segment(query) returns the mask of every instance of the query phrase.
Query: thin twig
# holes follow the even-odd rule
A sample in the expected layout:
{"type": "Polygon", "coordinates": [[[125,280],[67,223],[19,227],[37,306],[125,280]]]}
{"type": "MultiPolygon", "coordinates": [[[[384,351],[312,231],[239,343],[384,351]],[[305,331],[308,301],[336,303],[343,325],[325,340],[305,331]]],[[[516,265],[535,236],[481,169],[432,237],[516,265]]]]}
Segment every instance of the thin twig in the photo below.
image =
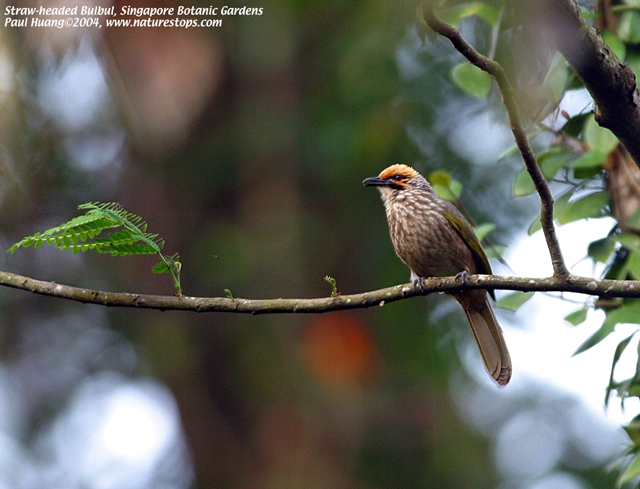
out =
{"type": "Polygon", "coordinates": [[[553,197],[545,178],[538,164],[534,153],[531,147],[523,124],[515,95],[506,73],[502,66],[497,62],[481,54],[463,38],[459,31],[449,24],[436,17],[430,1],[426,1],[424,17],[429,27],[437,33],[449,39],[455,48],[471,63],[494,77],[502,94],[504,104],[508,114],[512,131],[517,145],[540,198],[541,202],[541,212],[540,217],[542,228],[550,254],[554,272],[554,277],[567,279],[570,275],[564,261],[556,233],[553,218],[553,197]]]}

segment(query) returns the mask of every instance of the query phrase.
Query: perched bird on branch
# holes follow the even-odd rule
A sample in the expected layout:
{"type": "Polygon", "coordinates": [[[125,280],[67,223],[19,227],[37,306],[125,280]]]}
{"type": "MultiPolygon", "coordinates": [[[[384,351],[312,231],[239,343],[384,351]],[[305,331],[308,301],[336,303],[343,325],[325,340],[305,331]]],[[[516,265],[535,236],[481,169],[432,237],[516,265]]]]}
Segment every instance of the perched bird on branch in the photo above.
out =
{"type": "MultiPolygon", "coordinates": [[[[411,279],[417,287],[421,287],[422,281],[428,277],[456,276],[463,280],[467,274],[492,274],[491,267],[486,255],[470,224],[452,204],[438,196],[425,178],[411,167],[404,165],[391,165],[378,176],[368,178],[363,181],[364,186],[377,186],[380,192],[384,203],[392,241],[397,255],[411,269],[411,279]]],[[[510,356],[501,330],[487,297],[487,289],[457,291],[448,293],[462,305],[487,370],[497,384],[503,387],[510,381],[512,370],[510,356]]]]}

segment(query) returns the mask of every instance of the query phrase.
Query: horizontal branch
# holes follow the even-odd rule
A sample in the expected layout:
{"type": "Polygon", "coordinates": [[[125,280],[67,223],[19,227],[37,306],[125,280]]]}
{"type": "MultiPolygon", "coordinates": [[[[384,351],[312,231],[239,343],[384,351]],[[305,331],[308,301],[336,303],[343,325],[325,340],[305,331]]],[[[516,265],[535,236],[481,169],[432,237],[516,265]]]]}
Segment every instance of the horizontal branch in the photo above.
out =
{"type": "Polygon", "coordinates": [[[107,292],[42,281],[7,272],[0,272],[0,285],[58,298],[111,307],[125,307],[164,310],[176,310],[200,312],[229,312],[255,314],[282,313],[321,313],[340,310],[364,308],[383,305],[407,298],[439,292],[448,292],[466,289],[499,289],[519,291],[572,292],[595,296],[640,298],[640,281],[596,280],[591,278],[571,276],[565,279],[555,277],[543,278],[503,277],[484,275],[474,275],[467,278],[464,283],[454,277],[430,278],[423,283],[422,291],[410,283],[363,293],[322,298],[302,299],[258,299],[189,297],[165,296],[107,292]]]}

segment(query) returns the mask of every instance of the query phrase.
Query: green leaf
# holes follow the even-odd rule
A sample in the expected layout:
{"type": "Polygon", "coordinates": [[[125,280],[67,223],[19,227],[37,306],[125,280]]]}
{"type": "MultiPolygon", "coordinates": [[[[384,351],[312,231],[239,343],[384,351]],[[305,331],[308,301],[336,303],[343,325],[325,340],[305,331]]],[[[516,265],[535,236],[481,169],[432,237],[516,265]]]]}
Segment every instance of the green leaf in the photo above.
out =
{"type": "Polygon", "coordinates": [[[432,187],[435,193],[441,198],[450,202],[454,202],[456,201],[456,197],[451,191],[448,187],[444,187],[438,184],[433,184],[432,187]]]}
{"type": "Polygon", "coordinates": [[[499,11],[493,5],[478,1],[471,1],[473,2],[463,3],[439,13],[442,19],[456,27],[459,26],[461,19],[473,16],[477,16],[491,25],[495,24],[499,16],[499,11]]]}
{"type": "Polygon", "coordinates": [[[636,387],[640,382],[640,341],[637,346],[637,355],[636,370],[634,376],[631,380],[632,384],[636,387]]]}
{"type": "Polygon", "coordinates": [[[443,170],[437,170],[430,173],[428,177],[429,182],[433,185],[440,185],[446,187],[450,185],[453,180],[449,171],[443,170]]]}
{"type": "Polygon", "coordinates": [[[612,5],[611,9],[612,13],[617,13],[615,14],[626,12],[624,11],[636,10],[640,9],[640,0],[623,0],[623,4],[612,5]]]}
{"type": "Polygon", "coordinates": [[[635,448],[640,447],[640,414],[631,420],[626,426],[623,426],[623,428],[629,437],[635,448]]]}
{"type": "Polygon", "coordinates": [[[573,354],[573,356],[577,355],[591,348],[596,345],[604,339],[613,332],[613,326],[606,325],[608,326],[606,328],[604,323],[599,330],[591,336],[579,346],[577,350],[573,354]]]}
{"type": "Polygon", "coordinates": [[[565,315],[564,320],[574,326],[576,326],[584,322],[587,318],[588,312],[587,308],[584,307],[565,315]]]}
{"type": "Polygon", "coordinates": [[[629,44],[636,44],[640,43],[640,13],[637,11],[627,11],[622,14],[618,27],[618,34],[621,40],[629,44]]]}
{"type": "Polygon", "coordinates": [[[168,273],[170,272],[170,268],[167,264],[163,262],[159,262],[152,268],[152,272],[160,274],[164,273],[168,273]]]}
{"type": "Polygon", "coordinates": [[[627,220],[624,224],[625,227],[631,229],[638,231],[640,230],[640,209],[636,209],[636,211],[627,220]]]}
{"type": "Polygon", "coordinates": [[[428,175],[428,179],[437,195],[446,200],[453,202],[457,201],[461,194],[462,190],[462,184],[458,181],[452,178],[449,172],[445,170],[437,170],[428,175]]]}
{"type": "MultiPolygon", "coordinates": [[[[556,199],[554,206],[554,219],[558,215],[563,213],[571,197],[571,193],[567,192],[556,199]]],[[[531,235],[540,230],[542,226],[539,217],[534,220],[534,221],[529,228],[528,232],[530,236],[531,235]]]]}
{"type": "Polygon", "coordinates": [[[576,159],[569,163],[569,166],[574,169],[580,169],[598,167],[605,163],[607,158],[605,154],[598,151],[589,151],[576,159]]]}
{"type": "Polygon", "coordinates": [[[565,166],[570,153],[558,147],[554,147],[538,156],[538,161],[541,169],[547,181],[554,178],[562,167],[565,166]]]}
{"type": "Polygon", "coordinates": [[[479,241],[483,241],[496,227],[495,223],[485,223],[474,227],[475,233],[479,241]]]}
{"type": "Polygon", "coordinates": [[[635,454],[630,462],[625,469],[620,475],[616,483],[616,487],[619,488],[626,483],[637,477],[640,473],[640,454],[635,454]]]}
{"type": "Polygon", "coordinates": [[[567,69],[567,61],[561,53],[556,53],[543,82],[543,87],[547,93],[550,100],[556,103],[559,103],[564,95],[570,75],[567,69]]]}
{"type": "Polygon", "coordinates": [[[605,399],[605,406],[607,406],[611,393],[615,388],[615,384],[613,379],[614,375],[615,368],[623,352],[626,348],[632,338],[635,334],[635,332],[626,338],[619,342],[614,353],[612,364],[610,371],[609,383],[606,390],[605,399]]]}
{"type": "MultiPolygon", "coordinates": [[[[540,154],[537,159],[539,166],[547,181],[553,179],[561,168],[566,165],[570,153],[559,146],[556,146],[540,154]]],[[[532,180],[527,170],[523,168],[516,177],[513,187],[513,193],[514,197],[519,197],[533,194],[536,190],[532,180]]]]}
{"type": "Polygon", "coordinates": [[[619,143],[617,138],[610,130],[600,126],[595,120],[595,118],[592,114],[585,122],[584,135],[584,140],[592,151],[597,151],[603,154],[607,155],[613,151],[617,147],[619,143]]]}
{"type": "Polygon", "coordinates": [[[514,292],[506,295],[502,297],[495,303],[495,307],[508,310],[515,312],[526,302],[534,295],[534,292],[514,292]]]}
{"type": "Polygon", "coordinates": [[[613,332],[616,324],[637,324],[640,319],[640,299],[633,299],[626,302],[621,306],[608,312],[604,321],[599,330],[584,342],[576,351],[574,355],[584,352],[597,344],[613,332]]]}
{"type": "Polygon", "coordinates": [[[507,248],[507,246],[503,245],[493,245],[485,247],[485,252],[488,258],[501,258],[504,254],[507,248]]]}
{"type": "Polygon", "coordinates": [[[536,191],[535,186],[529,174],[526,169],[522,169],[515,178],[514,183],[512,189],[512,195],[515,197],[521,197],[533,194],[536,191]]]}
{"type": "Polygon", "coordinates": [[[616,241],[607,237],[592,242],[589,244],[588,251],[588,255],[593,261],[605,264],[607,263],[611,255],[614,251],[616,247],[616,241]]]}
{"type": "Polygon", "coordinates": [[[607,313],[607,315],[603,323],[603,326],[608,327],[613,327],[618,324],[638,324],[640,321],[640,299],[630,299],[622,305],[622,306],[607,313]]]}
{"type": "Polygon", "coordinates": [[[586,119],[592,114],[585,112],[572,117],[566,122],[562,128],[562,131],[574,138],[578,138],[578,136],[582,133],[586,119]]]}
{"type": "Polygon", "coordinates": [[[640,277],[640,254],[634,251],[631,251],[628,256],[626,262],[626,267],[628,272],[632,275],[634,279],[638,280],[640,277]]]}
{"type": "Polygon", "coordinates": [[[634,234],[626,233],[621,233],[616,235],[615,236],[615,241],[619,243],[624,247],[628,249],[637,253],[640,253],[640,236],[634,234]]]}
{"type": "Polygon", "coordinates": [[[610,31],[605,29],[605,30],[601,32],[601,36],[604,42],[608,45],[611,50],[621,61],[625,59],[626,55],[626,45],[617,35],[610,31]]]}
{"type": "Polygon", "coordinates": [[[558,212],[554,212],[554,216],[560,224],[565,224],[583,219],[603,217],[606,215],[606,208],[610,201],[610,197],[609,193],[605,191],[591,193],[568,204],[558,212]]]}
{"type": "Polygon", "coordinates": [[[640,69],[640,54],[634,51],[628,51],[626,57],[625,61],[629,66],[629,68],[633,71],[637,78],[639,77],[640,69]]]}
{"type": "Polygon", "coordinates": [[[470,94],[480,99],[485,99],[491,89],[491,76],[487,73],[476,66],[466,62],[464,62],[454,67],[451,73],[452,78],[458,87],[470,94]]]}

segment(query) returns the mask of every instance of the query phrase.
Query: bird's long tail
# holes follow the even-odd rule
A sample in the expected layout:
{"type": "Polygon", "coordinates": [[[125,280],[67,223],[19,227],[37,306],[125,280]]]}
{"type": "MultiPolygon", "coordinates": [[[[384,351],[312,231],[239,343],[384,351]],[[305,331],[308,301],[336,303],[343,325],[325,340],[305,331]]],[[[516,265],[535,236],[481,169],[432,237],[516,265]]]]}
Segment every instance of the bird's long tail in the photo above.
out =
{"type": "Polygon", "coordinates": [[[512,372],[511,360],[501,328],[496,319],[492,308],[488,300],[486,290],[473,290],[458,293],[453,295],[463,307],[470,326],[487,370],[498,385],[503,386],[509,382],[512,372]]]}

